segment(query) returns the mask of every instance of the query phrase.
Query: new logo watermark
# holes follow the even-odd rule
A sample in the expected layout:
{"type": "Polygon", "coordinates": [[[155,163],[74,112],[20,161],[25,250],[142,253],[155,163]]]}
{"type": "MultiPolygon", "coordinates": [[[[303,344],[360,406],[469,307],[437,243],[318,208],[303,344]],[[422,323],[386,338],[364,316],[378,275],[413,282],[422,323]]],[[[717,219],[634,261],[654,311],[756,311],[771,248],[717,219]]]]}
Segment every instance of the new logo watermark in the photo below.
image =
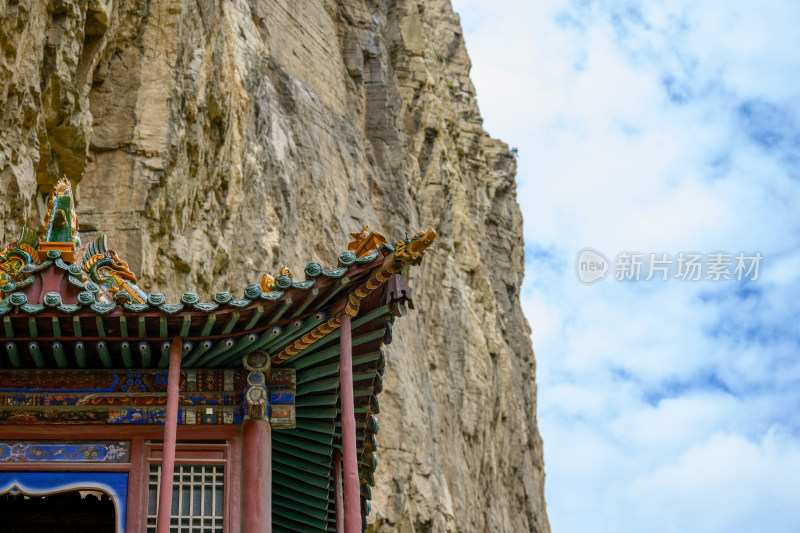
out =
{"type": "Polygon", "coordinates": [[[707,281],[711,282],[726,281],[750,282],[758,280],[760,267],[764,258],[760,252],[745,253],[741,252],[736,254],[722,251],[706,253],[682,251],[672,255],[666,252],[648,253],[625,251],[617,253],[612,270],[611,264],[604,254],[592,248],[585,248],[578,253],[576,263],[576,274],[581,283],[590,284],[606,279],[610,269],[613,273],[613,279],[620,281],[649,281],[654,280],[667,281],[671,279],[682,281],[707,281]]]}
{"type": "Polygon", "coordinates": [[[609,263],[607,258],[600,252],[590,248],[586,248],[578,254],[576,265],[578,277],[581,282],[588,284],[594,283],[605,279],[607,273],[609,268],[609,263]]]}

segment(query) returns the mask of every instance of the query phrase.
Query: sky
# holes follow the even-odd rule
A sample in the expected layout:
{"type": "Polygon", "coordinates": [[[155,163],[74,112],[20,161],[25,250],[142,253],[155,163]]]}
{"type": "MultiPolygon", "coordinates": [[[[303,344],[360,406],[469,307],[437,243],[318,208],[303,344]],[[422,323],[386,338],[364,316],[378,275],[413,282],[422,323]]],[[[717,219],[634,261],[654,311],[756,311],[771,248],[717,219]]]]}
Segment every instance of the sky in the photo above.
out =
{"type": "Polygon", "coordinates": [[[453,0],[454,9],[460,14],[482,116],[489,133],[518,149],[518,199],[523,213],[526,273],[521,296],[537,360],[538,418],[544,445],[547,511],[553,532],[800,532],[800,245],[800,57],[800,2],[763,0],[685,1],[453,0]]]}

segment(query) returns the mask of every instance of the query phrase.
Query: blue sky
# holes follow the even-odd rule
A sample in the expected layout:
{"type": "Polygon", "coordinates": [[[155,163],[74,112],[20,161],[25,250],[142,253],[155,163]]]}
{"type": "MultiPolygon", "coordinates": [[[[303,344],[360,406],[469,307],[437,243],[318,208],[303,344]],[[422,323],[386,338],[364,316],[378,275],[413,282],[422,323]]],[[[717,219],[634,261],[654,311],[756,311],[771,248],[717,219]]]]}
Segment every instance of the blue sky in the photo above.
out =
{"type": "Polygon", "coordinates": [[[523,212],[527,262],[522,304],[532,328],[539,389],[539,421],[545,447],[546,497],[553,532],[800,532],[800,275],[800,68],[800,3],[785,1],[503,1],[453,0],[461,17],[486,130],[519,149],[518,196],[523,212]],[[648,254],[719,253],[763,255],[757,281],[687,281],[671,278],[622,282],[614,279],[617,253],[630,251],[648,254]],[[576,277],[576,255],[587,246],[602,252],[610,261],[607,278],[587,286],[576,277]]]}

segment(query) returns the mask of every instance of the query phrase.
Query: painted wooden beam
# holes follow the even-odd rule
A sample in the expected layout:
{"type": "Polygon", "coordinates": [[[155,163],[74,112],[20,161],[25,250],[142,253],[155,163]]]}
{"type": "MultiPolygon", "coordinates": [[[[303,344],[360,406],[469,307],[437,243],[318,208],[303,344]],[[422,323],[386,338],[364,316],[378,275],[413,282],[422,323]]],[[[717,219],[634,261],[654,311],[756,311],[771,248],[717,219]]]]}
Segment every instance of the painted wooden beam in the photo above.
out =
{"type": "Polygon", "coordinates": [[[281,334],[282,328],[278,326],[273,326],[270,330],[263,333],[258,339],[248,346],[248,351],[253,351],[261,348],[276,336],[281,334]]]}
{"type": "Polygon", "coordinates": [[[157,533],[169,533],[173,484],[177,427],[177,419],[181,357],[181,337],[176,337],[172,340],[170,353],[168,377],[166,415],[164,430],[162,464],[157,521],[157,533]]]}
{"type": "Polygon", "coordinates": [[[44,368],[45,364],[44,358],[39,347],[38,342],[34,341],[30,341],[28,344],[29,352],[34,362],[38,368],[44,368]]]}
{"type": "Polygon", "coordinates": [[[268,420],[258,420],[246,420],[242,425],[243,490],[242,505],[243,533],[272,533],[272,454],[271,431],[268,420]]]}
{"type": "Polygon", "coordinates": [[[341,454],[337,449],[334,453],[334,494],[335,506],[336,528],[336,533],[344,533],[344,508],[343,499],[342,476],[341,454]]]}
{"type": "Polygon", "coordinates": [[[102,363],[105,368],[110,368],[113,366],[111,356],[107,347],[106,343],[103,341],[98,341],[96,345],[98,355],[102,363]]]}
{"type": "Polygon", "coordinates": [[[160,368],[167,368],[169,365],[171,354],[171,343],[168,341],[162,341],[161,344],[161,358],[159,359],[158,366],[160,368]]]}
{"type": "MultiPolygon", "coordinates": [[[[327,509],[323,507],[318,507],[312,506],[296,501],[291,498],[285,497],[282,491],[276,490],[273,499],[273,505],[286,509],[291,511],[292,518],[311,526],[323,527],[327,519],[327,509]]],[[[301,486],[298,490],[308,490],[301,486]]],[[[281,486],[282,483],[275,483],[281,486]]],[[[327,488],[325,492],[327,495],[327,488]]]]}
{"type": "Polygon", "coordinates": [[[253,332],[238,339],[235,344],[227,350],[223,351],[208,362],[204,366],[213,368],[224,364],[230,362],[232,358],[233,358],[244,350],[249,346],[258,340],[259,336],[253,332]]]}
{"type": "Polygon", "coordinates": [[[310,292],[292,316],[292,318],[296,318],[300,316],[313,301],[318,297],[319,293],[319,289],[315,288],[310,291],[310,292]]]}
{"type": "Polygon", "coordinates": [[[152,356],[151,349],[148,342],[142,340],[138,346],[141,358],[141,368],[150,368],[151,364],[152,356]]]}
{"type": "Polygon", "coordinates": [[[120,348],[123,364],[127,368],[133,368],[133,361],[130,348],[130,343],[126,341],[120,342],[120,348]]]}
{"type": "Polygon", "coordinates": [[[191,368],[198,359],[207,351],[213,346],[213,342],[209,340],[205,340],[195,345],[193,349],[187,355],[183,364],[184,368],[191,368]]]}
{"type": "Polygon", "coordinates": [[[284,464],[296,469],[320,476],[329,476],[329,464],[321,465],[309,462],[303,458],[297,457],[290,454],[280,452],[276,447],[273,454],[273,462],[284,464]]]}
{"type": "Polygon", "coordinates": [[[190,341],[183,341],[182,346],[181,359],[184,360],[194,347],[194,343],[190,341]]]}
{"type": "Polygon", "coordinates": [[[197,365],[201,367],[216,356],[232,348],[235,344],[235,340],[232,338],[226,338],[226,339],[219,341],[206,353],[198,360],[197,365]]]}
{"type": "Polygon", "coordinates": [[[244,329],[249,330],[253,329],[263,314],[265,309],[264,306],[258,305],[252,317],[247,324],[244,329]]]}
{"type": "Polygon", "coordinates": [[[338,400],[338,394],[329,394],[327,395],[313,395],[301,397],[297,397],[295,401],[295,406],[299,407],[331,406],[336,404],[338,400]]]}
{"type": "Polygon", "coordinates": [[[9,360],[14,368],[21,368],[21,361],[16,343],[8,341],[10,342],[6,342],[6,349],[9,359],[9,360]]]}
{"type": "Polygon", "coordinates": [[[345,533],[361,533],[360,495],[356,443],[356,428],[354,410],[352,363],[352,340],[351,319],[349,315],[343,314],[341,318],[340,335],[340,385],[342,417],[343,470],[345,533]]]}
{"type": "Polygon", "coordinates": [[[182,339],[188,336],[192,323],[192,316],[187,314],[183,318],[181,329],[179,335],[182,339]]]}
{"type": "Polygon", "coordinates": [[[323,432],[310,431],[298,428],[275,431],[274,434],[282,433],[280,434],[292,435],[299,438],[320,443],[330,448],[332,444],[333,436],[330,426],[327,426],[327,431],[323,432]]]}
{"type": "MultiPolygon", "coordinates": [[[[277,461],[273,461],[273,474],[278,473],[295,478],[315,487],[322,488],[326,488],[328,485],[328,478],[325,476],[319,476],[297,470],[277,461]]],[[[274,436],[277,432],[273,433],[274,436]]]]}
{"type": "MultiPolygon", "coordinates": [[[[328,493],[327,482],[324,487],[314,487],[298,481],[294,476],[289,476],[274,472],[273,473],[273,485],[278,485],[297,492],[310,498],[323,501],[327,499],[328,493]]],[[[286,491],[282,490],[276,490],[276,492],[286,495],[286,491]]]]}
{"type": "MultiPolygon", "coordinates": [[[[299,370],[333,358],[339,355],[341,350],[339,344],[320,351],[307,354],[303,352],[296,357],[289,360],[287,366],[299,370]]],[[[385,331],[382,327],[381,329],[361,335],[352,339],[352,346],[354,347],[384,337],[385,331]]]]}
{"type": "Polygon", "coordinates": [[[230,314],[229,318],[224,327],[221,333],[224,335],[230,334],[233,329],[238,321],[240,317],[240,311],[235,311],[230,314]]]}
{"type": "MultiPolygon", "coordinates": [[[[382,306],[352,321],[351,330],[355,329],[367,322],[388,313],[388,306],[382,306]]],[[[383,327],[370,333],[359,336],[353,339],[354,346],[361,342],[375,339],[383,336],[385,331],[383,327]],[[377,335],[372,338],[371,335],[377,335]]],[[[314,354],[313,348],[311,349],[302,351],[283,362],[280,366],[290,366],[296,368],[300,368],[293,363],[307,355],[314,354]]],[[[316,344],[331,342],[340,338],[341,332],[339,327],[335,331],[327,335],[324,340],[311,346],[316,347],[316,344]]],[[[333,346],[325,350],[338,350],[340,346],[333,346]]]]}
{"type": "Polygon", "coordinates": [[[59,368],[67,368],[68,364],[67,356],[61,342],[55,341],[57,342],[53,342],[51,346],[54,357],[59,368]]]}
{"type": "Polygon", "coordinates": [[[337,294],[349,284],[351,280],[347,277],[341,279],[335,289],[334,288],[325,299],[319,304],[316,306],[319,308],[323,307],[326,304],[337,294]]]}
{"type": "Polygon", "coordinates": [[[76,364],[79,368],[86,368],[87,364],[85,349],[85,345],[83,341],[79,341],[74,344],[74,349],[76,364]]]}
{"type": "Polygon", "coordinates": [[[293,301],[292,298],[287,298],[283,301],[283,305],[268,321],[273,323],[278,321],[288,309],[292,305],[293,301]]]}

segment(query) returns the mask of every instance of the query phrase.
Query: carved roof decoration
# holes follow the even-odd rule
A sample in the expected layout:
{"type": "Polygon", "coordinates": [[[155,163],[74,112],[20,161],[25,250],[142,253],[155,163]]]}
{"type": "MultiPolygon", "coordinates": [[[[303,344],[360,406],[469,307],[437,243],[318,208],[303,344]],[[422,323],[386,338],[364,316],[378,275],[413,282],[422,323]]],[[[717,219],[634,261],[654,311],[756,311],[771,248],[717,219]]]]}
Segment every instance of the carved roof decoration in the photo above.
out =
{"type": "MultiPolygon", "coordinates": [[[[308,263],[303,271],[304,279],[296,280],[289,268],[283,267],[276,278],[265,273],[259,284],[246,285],[240,298],[227,291],[216,292],[212,301],[202,302],[194,291],[184,293],[179,302],[169,303],[161,292],[146,293],[139,288],[136,277],[127,264],[109,245],[107,236],[102,235],[87,244],[81,257],[77,258],[80,241],[71,185],[62,178],[49,201],[43,240],[27,227],[0,255],[0,313],[4,326],[0,331],[7,340],[37,341],[43,339],[108,341],[111,357],[102,361],[104,367],[119,362],[126,367],[138,366],[121,345],[135,341],[160,342],[179,336],[190,346],[184,363],[215,366],[233,361],[235,355],[258,346],[275,346],[280,339],[287,342],[271,353],[273,364],[279,365],[295,356],[338,328],[339,315],[345,313],[355,318],[378,307],[385,284],[408,265],[417,264],[437,235],[433,230],[399,241],[392,247],[380,233],[365,228],[351,235],[354,239],[345,251],[339,254],[337,266],[327,269],[315,262],[308,263]]],[[[392,316],[402,313],[408,296],[404,290],[391,300],[392,316]]],[[[33,357],[34,366],[52,366],[49,350],[44,350],[44,365],[39,357],[33,357]]],[[[12,366],[33,366],[18,356],[12,359],[12,366]]]]}

